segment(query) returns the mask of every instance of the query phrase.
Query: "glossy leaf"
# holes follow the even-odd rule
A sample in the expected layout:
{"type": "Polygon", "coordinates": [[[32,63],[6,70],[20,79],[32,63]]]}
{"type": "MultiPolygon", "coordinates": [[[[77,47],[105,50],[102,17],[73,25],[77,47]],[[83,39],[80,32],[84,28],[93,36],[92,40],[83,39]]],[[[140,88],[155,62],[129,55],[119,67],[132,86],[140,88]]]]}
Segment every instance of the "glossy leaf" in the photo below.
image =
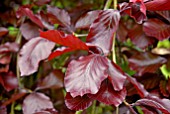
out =
{"type": "Polygon", "coordinates": [[[102,84],[99,91],[95,94],[91,95],[93,94],[89,94],[88,96],[93,99],[97,100],[101,102],[109,105],[113,105],[117,107],[118,106],[122,103],[126,96],[126,90],[124,87],[123,89],[119,91],[115,91],[111,83],[107,80],[105,80],[102,84]]]}
{"type": "Polygon", "coordinates": [[[54,43],[40,37],[35,37],[37,38],[34,38],[30,40],[23,46],[20,52],[20,58],[18,64],[21,72],[21,76],[28,75],[29,75],[37,71],[38,70],[38,66],[40,61],[45,59],[50,55],[51,51],[54,47],[55,44],[54,43]]]}
{"type": "Polygon", "coordinates": [[[77,49],[88,50],[88,48],[86,44],[79,39],[73,35],[68,35],[63,33],[63,32],[55,30],[51,30],[44,32],[40,32],[40,36],[44,38],[54,42],[61,45],[69,47],[73,49],[77,49]]]}
{"type": "Polygon", "coordinates": [[[82,96],[78,96],[74,98],[69,94],[71,93],[67,93],[65,99],[65,103],[68,108],[72,110],[83,110],[87,108],[91,105],[92,105],[92,101],[94,100],[90,99],[87,95],[85,95],[81,97],[82,96]]]}
{"type": "Polygon", "coordinates": [[[117,65],[113,62],[109,61],[109,66],[108,73],[109,71],[108,75],[109,74],[108,78],[112,84],[113,87],[115,91],[119,91],[123,89],[124,83],[126,79],[126,75],[125,74],[118,65],[117,65]]]}
{"type": "Polygon", "coordinates": [[[94,10],[96,11],[92,11],[88,12],[80,17],[77,21],[75,25],[75,28],[85,29],[86,27],[88,29],[90,26],[98,16],[100,12],[99,10],[94,10]]]}
{"type": "Polygon", "coordinates": [[[137,25],[133,27],[128,33],[128,35],[132,42],[138,47],[144,49],[148,46],[152,44],[154,41],[155,40],[151,37],[146,36],[142,28],[142,25],[137,25]]]}
{"type": "Polygon", "coordinates": [[[63,87],[63,82],[64,76],[62,72],[58,70],[56,70],[52,72],[47,76],[39,83],[37,88],[36,89],[36,90],[45,89],[53,88],[54,89],[59,89],[63,87]]]}
{"type": "Polygon", "coordinates": [[[165,10],[170,10],[170,6],[169,8],[170,4],[170,1],[168,0],[152,0],[150,1],[145,3],[145,5],[147,9],[148,10],[155,11],[162,10],[160,11],[165,10]]]}
{"type": "Polygon", "coordinates": [[[44,26],[41,21],[38,17],[37,15],[33,14],[33,12],[27,7],[23,7],[25,6],[21,7],[20,7],[17,12],[17,17],[19,18],[23,16],[25,16],[29,17],[31,21],[38,25],[39,27],[44,28],[44,26]]]}
{"type": "Polygon", "coordinates": [[[75,49],[63,47],[59,48],[58,48],[53,52],[49,55],[48,59],[50,60],[63,54],[69,52],[76,50],[75,49]]]}
{"type": "Polygon", "coordinates": [[[68,93],[69,91],[72,97],[74,97],[79,96],[77,95],[83,96],[83,95],[88,93],[93,94],[97,93],[100,87],[102,81],[107,78],[108,74],[107,73],[108,66],[106,57],[101,56],[99,55],[93,54],[88,56],[82,57],[81,57],[77,60],[72,60],[69,64],[67,69],[65,78],[64,79],[65,87],[68,93]]]}
{"type": "Polygon", "coordinates": [[[26,114],[32,114],[38,112],[42,110],[49,109],[53,108],[53,106],[52,102],[51,102],[49,97],[48,97],[42,93],[35,92],[37,93],[32,93],[25,98],[23,102],[23,106],[22,110],[23,108],[23,113],[26,114]]]}
{"type": "Polygon", "coordinates": [[[161,21],[157,19],[150,19],[144,23],[143,29],[146,35],[154,37],[158,39],[158,40],[162,40],[167,39],[170,37],[170,25],[168,25],[161,21]]]}
{"type": "Polygon", "coordinates": [[[28,23],[25,23],[20,26],[20,30],[22,34],[26,40],[30,40],[32,38],[40,36],[39,35],[39,27],[34,24],[30,22],[26,22],[28,23]]]}
{"type": "Polygon", "coordinates": [[[8,29],[7,29],[4,27],[0,27],[0,37],[1,37],[7,34],[8,33],[8,29]]]}
{"type": "Polygon", "coordinates": [[[164,58],[157,55],[155,55],[149,52],[145,52],[143,53],[138,53],[134,55],[130,58],[129,59],[129,64],[130,68],[138,72],[137,73],[140,77],[143,74],[148,72],[149,73],[154,73],[160,66],[166,62],[168,61],[164,58]]]}
{"type": "Polygon", "coordinates": [[[90,29],[89,33],[87,37],[87,42],[95,45],[101,48],[106,55],[110,52],[112,46],[113,36],[116,31],[117,30],[120,18],[120,14],[119,11],[111,9],[106,10],[102,11],[101,11],[98,16],[98,17],[93,23],[90,27],[90,29]]]}
{"type": "Polygon", "coordinates": [[[58,25],[69,27],[71,24],[71,20],[69,15],[68,12],[65,11],[65,10],[57,8],[58,7],[47,6],[47,14],[49,18],[51,23],[54,24],[60,24],[58,25]]]}
{"type": "Polygon", "coordinates": [[[146,98],[138,100],[135,104],[135,105],[139,105],[148,106],[159,110],[166,114],[169,114],[170,113],[170,109],[169,105],[170,101],[169,99],[160,99],[156,97],[155,98],[153,97],[148,97],[150,98],[146,98]]]}

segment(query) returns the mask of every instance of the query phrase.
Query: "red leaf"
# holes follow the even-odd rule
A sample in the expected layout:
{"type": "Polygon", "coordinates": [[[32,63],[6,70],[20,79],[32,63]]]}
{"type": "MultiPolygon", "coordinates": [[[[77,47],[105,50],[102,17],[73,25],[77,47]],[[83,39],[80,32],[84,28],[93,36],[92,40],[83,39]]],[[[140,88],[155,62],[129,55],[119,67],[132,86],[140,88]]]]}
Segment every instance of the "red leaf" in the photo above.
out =
{"type": "Polygon", "coordinates": [[[36,89],[36,90],[45,89],[51,88],[55,89],[59,89],[63,87],[63,82],[64,76],[62,72],[58,70],[56,70],[52,72],[41,81],[38,85],[36,89]]]}
{"type": "Polygon", "coordinates": [[[87,30],[90,26],[98,16],[100,12],[100,10],[94,10],[96,11],[92,11],[88,12],[80,17],[77,21],[75,25],[75,28],[86,29],[87,27],[87,30]]]}
{"type": "Polygon", "coordinates": [[[106,57],[101,56],[99,55],[93,54],[88,56],[82,57],[81,57],[77,60],[72,60],[69,64],[67,69],[65,78],[64,79],[65,87],[68,93],[69,91],[71,95],[71,96],[75,97],[79,95],[82,96],[88,93],[93,94],[97,93],[100,87],[102,81],[107,78],[108,74],[107,73],[108,66],[106,57]]]}
{"type": "Polygon", "coordinates": [[[124,23],[122,20],[121,22],[120,20],[119,25],[117,32],[117,37],[120,42],[122,42],[126,41],[127,36],[128,34],[128,30],[126,25],[124,25],[128,23],[124,23]]]}
{"type": "Polygon", "coordinates": [[[150,1],[145,3],[145,5],[148,11],[149,10],[153,11],[164,10],[170,10],[170,6],[169,8],[170,4],[170,1],[168,0],[152,0],[150,1]]]}
{"type": "Polygon", "coordinates": [[[26,40],[30,40],[32,38],[40,36],[39,35],[39,27],[34,24],[30,22],[26,22],[28,23],[25,23],[20,26],[20,30],[22,34],[26,40]]]}
{"type": "Polygon", "coordinates": [[[160,91],[161,92],[163,96],[168,97],[169,97],[170,93],[169,95],[169,91],[168,93],[166,86],[167,88],[167,81],[165,80],[161,80],[159,85],[160,91]]]}
{"type": "Polygon", "coordinates": [[[7,42],[7,43],[0,45],[0,54],[11,52],[18,52],[19,50],[19,45],[17,43],[13,42],[14,43],[7,42]]]}
{"type": "Polygon", "coordinates": [[[169,114],[170,112],[170,106],[169,108],[170,100],[168,99],[160,99],[156,97],[148,97],[150,98],[146,98],[138,100],[135,104],[136,105],[148,106],[159,110],[166,114],[169,114]]]}
{"type": "Polygon", "coordinates": [[[154,108],[148,107],[144,106],[146,107],[143,106],[140,106],[141,110],[142,110],[143,114],[158,114],[158,113],[154,108]]]}
{"type": "Polygon", "coordinates": [[[138,72],[137,73],[140,77],[143,74],[148,72],[149,73],[153,73],[163,64],[167,61],[166,59],[157,55],[155,55],[149,52],[146,52],[142,53],[138,53],[132,56],[129,60],[129,64],[130,68],[138,72]]]}
{"type": "Polygon", "coordinates": [[[0,27],[0,37],[1,37],[7,34],[8,33],[8,29],[4,28],[5,27],[0,27]]]}
{"type": "Polygon", "coordinates": [[[97,100],[101,102],[109,105],[113,105],[117,107],[118,106],[122,103],[126,96],[126,90],[124,87],[123,89],[119,91],[115,91],[111,83],[107,80],[105,80],[102,84],[98,92],[95,94],[94,95],[90,94],[88,96],[93,99],[97,100]]]}
{"type": "Polygon", "coordinates": [[[19,18],[23,16],[25,16],[29,17],[31,21],[38,25],[39,27],[44,28],[44,26],[41,21],[38,17],[37,15],[33,14],[33,13],[29,8],[22,6],[24,7],[20,7],[17,12],[17,17],[19,18]]]}
{"type": "Polygon", "coordinates": [[[10,91],[18,87],[18,81],[16,76],[11,72],[7,73],[1,73],[0,76],[1,77],[0,82],[5,89],[5,90],[9,92],[10,91]]]}
{"type": "Polygon", "coordinates": [[[132,28],[128,33],[128,35],[133,43],[138,47],[144,49],[148,46],[152,44],[154,41],[155,40],[151,37],[146,36],[144,32],[143,33],[142,25],[138,25],[138,24],[132,28]]]}
{"type": "Polygon", "coordinates": [[[161,21],[157,19],[150,19],[144,23],[143,28],[144,31],[146,35],[154,37],[158,39],[158,40],[162,40],[166,39],[170,37],[170,25],[168,25],[161,21]]]}
{"type": "Polygon", "coordinates": [[[40,36],[51,41],[55,42],[55,43],[69,47],[73,49],[77,49],[88,50],[88,48],[86,44],[79,39],[73,35],[68,35],[63,33],[63,32],[55,30],[51,30],[44,32],[40,32],[40,36]]]}
{"type": "Polygon", "coordinates": [[[79,96],[78,96],[74,98],[69,94],[71,93],[67,93],[65,99],[65,103],[68,108],[72,110],[83,110],[87,108],[91,105],[92,105],[92,101],[87,95],[81,96],[83,97],[79,96]]]}
{"type": "Polygon", "coordinates": [[[18,63],[19,65],[20,70],[21,72],[21,76],[28,75],[29,75],[37,71],[38,67],[40,61],[45,59],[50,55],[51,51],[53,48],[55,44],[54,43],[40,37],[35,37],[37,38],[34,38],[30,40],[22,47],[20,54],[21,55],[18,63]]]}
{"type": "Polygon", "coordinates": [[[113,36],[116,31],[117,30],[120,18],[120,14],[119,11],[111,9],[107,9],[109,10],[104,10],[100,12],[98,17],[93,23],[90,27],[90,29],[89,33],[87,37],[87,42],[90,43],[91,43],[101,48],[102,48],[103,52],[107,55],[110,52],[112,45],[113,36]]]}
{"type": "Polygon", "coordinates": [[[50,2],[52,0],[36,0],[35,3],[36,5],[41,6],[46,4],[50,2]]]}
{"type": "Polygon", "coordinates": [[[49,98],[49,97],[46,96],[42,93],[38,93],[39,92],[35,93],[32,93],[25,98],[23,102],[23,106],[22,110],[23,108],[23,113],[26,114],[32,114],[38,112],[42,110],[49,109],[53,108],[53,105],[49,98]]]}
{"type": "Polygon", "coordinates": [[[170,79],[169,77],[167,84],[167,90],[169,93],[170,95],[170,79]]]}
{"type": "Polygon", "coordinates": [[[44,109],[38,112],[33,113],[35,114],[59,114],[58,111],[57,111],[53,108],[49,108],[51,109],[44,109]]]}
{"type": "Polygon", "coordinates": [[[58,7],[53,7],[48,5],[47,8],[47,12],[48,18],[49,18],[51,23],[53,24],[57,24],[56,23],[62,26],[64,26],[69,27],[71,24],[71,20],[69,15],[68,12],[65,11],[65,10],[57,8],[58,7]]]}
{"type": "Polygon", "coordinates": [[[127,80],[132,84],[137,91],[141,98],[142,96],[142,98],[148,96],[149,93],[145,90],[144,86],[140,83],[134,78],[130,76],[127,76],[127,80]]]}
{"type": "Polygon", "coordinates": [[[59,48],[58,48],[53,52],[49,55],[48,59],[50,60],[65,53],[70,52],[75,50],[75,49],[63,47],[59,48]]]}
{"type": "Polygon", "coordinates": [[[113,87],[115,91],[119,91],[123,89],[123,86],[126,79],[126,76],[119,66],[114,63],[110,61],[109,62],[109,72],[108,70],[109,74],[108,78],[112,84],[113,87]]]}

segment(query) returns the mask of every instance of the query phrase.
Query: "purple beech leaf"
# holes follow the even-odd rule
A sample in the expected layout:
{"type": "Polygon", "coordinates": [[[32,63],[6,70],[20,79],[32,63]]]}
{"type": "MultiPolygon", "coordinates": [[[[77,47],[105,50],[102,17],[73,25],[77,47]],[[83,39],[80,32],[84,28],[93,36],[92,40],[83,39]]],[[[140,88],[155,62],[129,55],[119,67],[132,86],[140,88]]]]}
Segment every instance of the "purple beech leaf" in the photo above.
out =
{"type": "Polygon", "coordinates": [[[113,105],[117,107],[118,106],[122,103],[126,96],[126,90],[125,88],[121,88],[123,89],[119,91],[115,91],[112,84],[107,80],[103,81],[101,86],[99,90],[96,94],[88,94],[89,97],[93,99],[97,100],[101,102],[109,105],[113,105]]]}
{"type": "Polygon", "coordinates": [[[24,23],[20,26],[20,30],[22,34],[26,40],[30,40],[32,38],[40,36],[39,35],[39,27],[34,24],[30,22],[26,22],[28,23],[24,23]]]}
{"type": "Polygon", "coordinates": [[[125,42],[127,38],[128,32],[128,27],[124,24],[127,24],[122,21],[120,21],[119,24],[118,29],[116,35],[117,33],[117,39],[121,42],[125,42]]]}
{"type": "Polygon", "coordinates": [[[167,88],[167,81],[165,80],[161,80],[159,86],[160,92],[161,92],[163,96],[168,97],[170,96],[169,91],[168,93],[166,86],[167,88]]]}
{"type": "Polygon", "coordinates": [[[144,23],[143,28],[144,31],[146,35],[157,38],[158,40],[162,40],[167,39],[170,37],[170,25],[165,24],[165,23],[160,20],[156,19],[150,19],[144,23]]]}
{"type": "Polygon", "coordinates": [[[53,52],[49,55],[48,59],[50,60],[65,53],[75,51],[75,49],[63,47],[59,48],[58,48],[53,52]]]}
{"type": "Polygon", "coordinates": [[[45,59],[50,55],[51,51],[54,47],[55,45],[54,43],[40,37],[35,37],[37,38],[34,38],[28,41],[22,48],[20,52],[20,58],[18,64],[21,72],[21,76],[28,75],[29,75],[37,71],[38,69],[39,63],[40,61],[45,59]]]}
{"type": "Polygon", "coordinates": [[[17,15],[18,19],[19,18],[23,16],[26,16],[30,18],[30,20],[39,26],[39,27],[44,28],[44,26],[41,21],[37,15],[33,14],[33,12],[27,7],[22,6],[22,7],[19,8],[16,15],[17,15]]]}
{"type": "Polygon", "coordinates": [[[36,5],[40,6],[45,5],[51,1],[52,0],[36,0],[35,3],[36,5]]]}
{"type": "Polygon", "coordinates": [[[149,93],[148,93],[142,84],[138,82],[135,78],[132,77],[127,75],[127,79],[134,87],[137,91],[141,98],[145,98],[144,97],[148,96],[149,93]]]}
{"type": "Polygon", "coordinates": [[[142,110],[143,114],[158,114],[158,112],[153,108],[144,106],[140,106],[141,110],[142,110]]]}
{"type": "Polygon", "coordinates": [[[35,114],[59,114],[58,111],[57,111],[53,108],[49,108],[51,109],[44,109],[38,112],[33,113],[35,114]]]}
{"type": "Polygon", "coordinates": [[[14,43],[7,42],[4,44],[0,45],[0,54],[11,52],[18,52],[19,50],[19,45],[17,43],[13,42],[14,43]]]}
{"type": "Polygon", "coordinates": [[[100,87],[102,81],[108,77],[107,68],[108,70],[108,63],[107,58],[96,54],[92,54],[92,55],[81,57],[77,60],[73,60],[69,63],[64,80],[66,91],[70,93],[72,97],[81,96],[88,93],[93,94],[97,93],[100,87]]]}
{"type": "Polygon", "coordinates": [[[1,105],[0,110],[0,114],[7,114],[7,108],[3,106],[3,108],[1,105]]]}
{"type": "Polygon", "coordinates": [[[80,29],[86,29],[87,27],[87,30],[90,26],[98,16],[100,12],[100,10],[94,10],[96,11],[92,11],[88,12],[80,17],[77,21],[75,25],[75,28],[80,29]]]}
{"type": "Polygon", "coordinates": [[[108,74],[109,74],[108,78],[112,84],[113,87],[115,91],[119,91],[123,89],[123,86],[126,79],[126,75],[125,74],[118,65],[117,65],[113,62],[109,61],[109,63],[108,61],[109,65],[108,74]]]}
{"type": "Polygon", "coordinates": [[[167,90],[169,93],[170,95],[170,79],[169,77],[167,84],[167,90]]]}
{"type": "Polygon", "coordinates": [[[51,23],[53,24],[57,24],[56,23],[62,26],[69,27],[71,24],[71,19],[67,11],[66,11],[62,9],[60,9],[56,7],[50,6],[48,4],[47,9],[47,14],[49,18],[51,23]]]}
{"type": "Polygon", "coordinates": [[[8,33],[8,29],[4,27],[0,27],[0,37],[1,37],[7,34],[8,33]]]}
{"type": "Polygon", "coordinates": [[[136,105],[147,106],[151,107],[155,109],[157,109],[161,111],[166,114],[170,114],[170,108],[169,103],[170,105],[170,100],[168,99],[161,99],[157,97],[153,96],[153,97],[144,98],[139,100],[134,104],[136,105]]]}
{"type": "Polygon", "coordinates": [[[58,70],[55,70],[48,75],[41,81],[40,82],[37,87],[36,90],[45,89],[53,88],[54,89],[59,89],[63,87],[63,82],[64,76],[62,72],[58,70]]]}
{"type": "Polygon", "coordinates": [[[170,10],[170,6],[169,8],[170,4],[170,1],[168,0],[152,0],[150,1],[145,3],[145,5],[148,11],[149,10],[153,11],[157,11],[160,10],[158,11],[166,10],[170,10]]]}
{"type": "Polygon", "coordinates": [[[71,93],[67,93],[65,99],[65,103],[68,108],[72,110],[83,110],[87,108],[92,105],[92,101],[94,101],[87,96],[88,95],[81,96],[83,97],[79,96],[78,96],[74,98],[69,94],[71,93]]]}
{"type": "Polygon", "coordinates": [[[61,45],[69,47],[73,49],[77,49],[88,50],[88,46],[83,42],[75,36],[70,34],[68,35],[64,33],[61,31],[54,30],[50,30],[45,32],[40,32],[40,36],[44,38],[54,42],[61,45]]]}
{"type": "Polygon", "coordinates": [[[116,31],[118,27],[120,18],[120,14],[119,11],[111,9],[107,9],[109,10],[104,10],[100,12],[97,18],[98,19],[94,19],[96,20],[91,24],[89,33],[87,37],[87,42],[95,45],[101,48],[106,55],[109,54],[110,51],[112,46],[113,36],[116,31]]]}
{"type": "Polygon", "coordinates": [[[50,98],[45,95],[46,94],[35,92],[37,93],[32,93],[25,98],[23,102],[23,108],[22,106],[23,112],[25,114],[33,114],[42,110],[54,108],[52,102],[51,103],[50,98]]]}
{"type": "Polygon", "coordinates": [[[142,28],[142,25],[138,25],[138,24],[134,26],[128,33],[128,35],[132,42],[138,47],[144,49],[148,46],[151,45],[154,41],[155,40],[151,37],[146,36],[142,28]]]}
{"type": "Polygon", "coordinates": [[[149,52],[144,52],[142,53],[138,53],[129,58],[129,64],[130,68],[138,72],[136,73],[140,76],[145,73],[155,73],[156,70],[162,65],[168,61],[163,57],[156,55],[153,54],[149,52]]]}

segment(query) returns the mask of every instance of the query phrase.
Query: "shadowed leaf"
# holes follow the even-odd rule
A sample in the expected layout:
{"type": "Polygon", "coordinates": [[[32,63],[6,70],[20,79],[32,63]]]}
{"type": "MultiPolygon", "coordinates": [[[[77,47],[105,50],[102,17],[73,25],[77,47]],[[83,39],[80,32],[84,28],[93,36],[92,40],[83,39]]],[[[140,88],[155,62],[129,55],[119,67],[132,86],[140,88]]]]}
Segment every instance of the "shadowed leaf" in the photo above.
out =
{"type": "Polygon", "coordinates": [[[35,3],[36,5],[41,6],[46,4],[50,2],[52,0],[36,0],[35,3]]]}
{"type": "Polygon", "coordinates": [[[75,97],[79,95],[82,96],[88,93],[93,94],[97,93],[100,87],[102,81],[107,78],[108,74],[107,75],[108,64],[107,66],[107,61],[106,57],[105,57],[98,55],[93,54],[88,56],[82,57],[81,57],[77,60],[72,60],[69,64],[67,69],[65,78],[64,79],[65,87],[68,93],[69,91],[71,95],[71,96],[75,97]]]}
{"type": "Polygon", "coordinates": [[[7,29],[4,27],[0,27],[0,37],[1,37],[7,34],[8,33],[8,29],[7,29]]]}

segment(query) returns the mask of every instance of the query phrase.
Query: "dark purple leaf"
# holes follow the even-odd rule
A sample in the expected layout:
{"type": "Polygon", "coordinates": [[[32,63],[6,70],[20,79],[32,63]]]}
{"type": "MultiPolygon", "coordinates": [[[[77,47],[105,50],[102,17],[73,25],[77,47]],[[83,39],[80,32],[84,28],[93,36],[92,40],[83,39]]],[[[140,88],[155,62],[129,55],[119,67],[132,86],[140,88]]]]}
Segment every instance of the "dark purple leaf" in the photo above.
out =
{"type": "Polygon", "coordinates": [[[7,29],[4,27],[0,27],[0,37],[1,37],[7,34],[8,33],[8,29],[7,29]]]}
{"type": "Polygon", "coordinates": [[[13,43],[8,42],[2,45],[0,45],[0,54],[1,54],[9,52],[18,52],[19,50],[19,45],[17,43],[13,42],[13,43]]]}
{"type": "Polygon", "coordinates": [[[46,4],[50,2],[52,0],[36,0],[35,3],[36,5],[41,6],[46,4]]]}
{"type": "Polygon", "coordinates": [[[109,10],[104,10],[100,12],[98,18],[96,19],[95,20],[90,27],[90,29],[89,33],[87,37],[87,42],[95,45],[101,48],[106,55],[110,52],[112,46],[113,36],[118,27],[119,21],[120,19],[120,15],[119,11],[111,9],[107,9],[109,10]]]}
{"type": "Polygon", "coordinates": [[[51,88],[55,89],[59,89],[63,87],[63,82],[64,76],[62,72],[58,70],[56,70],[52,72],[41,81],[38,85],[36,89],[36,90],[45,89],[51,88]]]}
{"type": "Polygon", "coordinates": [[[28,23],[24,23],[20,26],[20,30],[22,34],[26,40],[29,40],[35,37],[38,37],[39,35],[39,27],[34,24],[30,22],[26,22],[28,23]]]}
{"type": "Polygon", "coordinates": [[[33,113],[35,114],[59,114],[58,111],[57,111],[53,108],[49,109],[44,109],[38,112],[33,113]]]}
{"type": "Polygon", "coordinates": [[[23,46],[20,53],[20,57],[19,62],[18,62],[21,73],[21,76],[28,75],[29,75],[37,71],[38,70],[38,66],[40,61],[45,59],[50,55],[51,51],[54,47],[55,44],[54,43],[40,37],[35,37],[37,38],[34,38],[30,40],[23,46]]]}
{"type": "Polygon", "coordinates": [[[19,18],[23,16],[25,16],[29,17],[31,21],[38,25],[39,27],[44,28],[44,26],[41,21],[38,17],[37,15],[33,14],[33,12],[27,7],[22,6],[22,7],[19,8],[17,12],[17,17],[19,18]]]}
{"type": "Polygon", "coordinates": [[[148,46],[152,44],[154,41],[155,40],[151,37],[146,36],[142,28],[142,25],[138,25],[138,24],[132,28],[128,33],[128,35],[132,42],[138,47],[144,49],[148,46]]]}
{"type": "Polygon", "coordinates": [[[71,20],[69,15],[68,12],[65,11],[65,10],[57,8],[58,7],[48,6],[47,7],[47,14],[49,18],[51,23],[53,24],[57,24],[56,23],[62,26],[69,27],[71,25],[71,21],[69,20],[71,20]]]}
{"type": "Polygon", "coordinates": [[[165,10],[170,10],[170,6],[169,8],[170,4],[170,1],[168,0],[152,0],[150,1],[145,3],[145,5],[148,11],[149,10],[155,11],[162,10],[160,11],[165,10]]]}
{"type": "Polygon", "coordinates": [[[160,99],[156,97],[148,97],[150,98],[146,98],[138,100],[135,104],[136,105],[148,106],[159,110],[166,114],[169,114],[170,112],[170,106],[169,108],[170,100],[168,99],[160,99]]]}
{"type": "Polygon", "coordinates": [[[18,81],[16,76],[11,72],[7,73],[1,73],[0,76],[1,77],[0,81],[1,85],[5,88],[5,90],[9,92],[10,91],[18,87],[18,81]]]}
{"type": "Polygon", "coordinates": [[[124,87],[123,89],[119,91],[115,91],[111,83],[107,80],[103,81],[103,82],[99,90],[96,94],[89,94],[88,96],[93,99],[97,100],[101,102],[109,105],[113,105],[117,107],[118,106],[122,103],[126,96],[126,90],[124,87]]]}
{"type": "Polygon", "coordinates": [[[170,37],[170,25],[168,25],[161,21],[157,19],[150,19],[144,23],[143,28],[144,31],[146,35],[154,37],[158,39],[158,40],[162,40],[166,39],[170,37]]]}
{"type": "Polygon", "coordinates": [[[118,40],[122,42],[126,41],[127,36],[128,34],[128,30],[124,22],[122,21],[120,21],[119,24],[117,32],[117,36],[118,40]]]}
{"type": "Polygon", "coordinates": [[[0,114],[7,114],[7,108],[5,107],[0,107],[0,114]]]}
{"type": "Polygon", "coordinates": [[[134,78],[130,76],[127,75],[127,79],[133,86],[136,90],[140,96],[141,97],[143,98],[144,97],[148,96],[149,93],[145,90],[144,86],[140,83],[134,78]]]}
{"type": "Polygon", "coordinates": [[[107,62],[108,62],[106,57],[101,56],[99,55],[93,54],[88,56],[82,57],[81,57],[77,60],[72,60],[69,64],[67,69],[65,78],[64,79],[65,87],[68,93],[69,91],[71,95],[71,96],[75,97],[79,95],[82,96],[88,93],[93,94],[97,93],[100,87],[102,81],[107,78],[108,74],[107,73],[108,66],[107,62]]]}
{"type": "Polygon", "coordinates": [[[33,114],[42,110],[54,108],[52,102],[51,102],[49,97],[48,97],[42,93],[38,93],[38,92],[36,93],[32,93],[25,98],[23,102],[23,108],[22,106],[23,112],[25,114],[33,114]]]}
{"type": "Polygon", "coordinates": [[[96,11],[92,11],[88,12],[80,17],[77,21],[75,25],[75,28],[86,29],[87,27],[87,30],[90,26],[98,16],[100,12],[100,10],[94,10],[96,11]]]}
{"type": "Polygon", "coordinates": [[[85,95],[81,97],[82,96],[78,96],[74,98],[69,94],[71,93],[67,93],[65,99],[65,103],[68,108],[72,110],[83,110],[87,108],[91,105],[92,105],[92,101],[94,100],[90,99],[87,95],[85,95]]]}
{"type": "Polygon", "coordinates": [[[137,73],[140,77],[143,74],[148,72],[149,73],[153,73],[163,64],[167,61],[166,59],[157,55],[155,55],[149,52],[145,52],[141,53],[138,53],[134,55],[130,58],[129,59],[129,64],[130,68],[138,72],[137,73]]]}
{"type": "Polygon", "coordinates": [[[70,34],[68,35],[63,33],[63,32],[55,30],[51,30],[44,32],[40,32],[40,36],[51,41],[55,42],[55,43],[69,47],[73,49],[77,49],[88,50],[88,49],[87,45],[75,36],[70,34]]]}
{"type": "Polygon", "coordinates": [[[167,88],[167,81],[165,80],[161,80],[159,85],[160,91],[161,92],[163,96],[168,97],[169,97],[170,93],[169,95],[169,91],[168,93],[166,86],[167,88]]]}
{"type": "Polygon", "coordinates": [[[75,49],[63,47],[59,48],[58,48],[53,52],[49,55],[48,59],[50,60],[65,53],[70,52],[75,50],[75,49]]]}
{"type": "Polygon", "coordinates": [[[123,86],[126,79],[126,75],[125,74],[118,65],[117,65],[113,62],[109,61],[108,64],[109,62],[109,66],[108,73],[109,71],[108,75],[109,74],[108,78],[112,84],[113,87],[115,91],[119,91],[123,89],[123,86]]]}
{"type": "Polygon", "coordinates": [[[167,83],[167,87],[166,87],[168,92],[169,92],[170,95],[170,78],[169,78],[167,83]]]}
{"type": "Polygon", "coordinates": [[[142,110],[143,114],[158,114],[158,112],[153,108],[145,106],[140,106],[141,110],[142,110]]]}

